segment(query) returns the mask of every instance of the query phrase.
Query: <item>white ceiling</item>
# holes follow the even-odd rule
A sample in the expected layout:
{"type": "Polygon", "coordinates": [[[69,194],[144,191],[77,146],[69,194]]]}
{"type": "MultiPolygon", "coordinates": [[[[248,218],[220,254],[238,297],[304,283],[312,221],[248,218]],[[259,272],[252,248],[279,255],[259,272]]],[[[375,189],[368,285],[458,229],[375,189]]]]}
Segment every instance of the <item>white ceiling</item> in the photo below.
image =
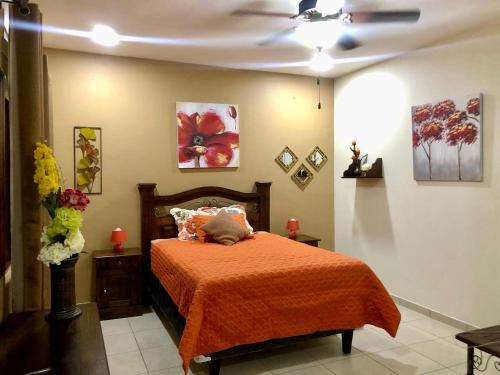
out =
{"type": "MultiPolygon", "coordinates": [[[[168,43],[162,45],[142,43],[122,42],[118,47],[108,48],[99,46],[83,38],[44,32],[44,46],[65,49],[128,56],[242,69],[260,70],[309,75],[315,75],[305,63],[311,56],[313,51],[300,45],[291,38],[272,46],[260,47],[255,44],[275,32],[297,25],[295,20],[255,16],[251,17],[231,16],[231,12],[239,8],[277,11],[295,13],[299,0],[270,0],[266,1],[232,0],[32,0],[38,3],[43,14],[44,25],[88,31],[97,23],[110,24],[119,34],[146,37],[168,38],[168,43]]],[[[395,54],[409,51],[434,44],[451,36],[500,19],[500,0],[347,0],[345,9],[368,10],[383,10],[420,8],[422,12],[420,20],[417,24],[383,24],[349,25],[350,33],[363,43],[363,47],[347,52],[333,48],[329,52],[337,61],[337,65],[323,76],[335,77],[387,58],[395,54]]]]}

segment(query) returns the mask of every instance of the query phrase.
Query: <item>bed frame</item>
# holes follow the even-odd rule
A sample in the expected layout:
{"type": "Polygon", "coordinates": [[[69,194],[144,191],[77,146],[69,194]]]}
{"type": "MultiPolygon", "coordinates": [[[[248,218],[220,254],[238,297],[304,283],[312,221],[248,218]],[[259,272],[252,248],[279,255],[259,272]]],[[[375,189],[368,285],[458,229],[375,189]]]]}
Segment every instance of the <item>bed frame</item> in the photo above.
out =
{"type": "MultiPolygon", "coordinates": [[[[138,184],[141,200],[141,243],[143,255],[143,294],[145,303],[153,303],[156,309],[160,311],[180,337],[185,326],[185,319],[178,311],[177,307],[159,281],[151,271],[150,250],[152,240],[160,238],[175,238],[178,234],[175,222],[169,211],[174,207],[193,209],[205,206],[214,207],[223,207],[235,204],[239,204],[245,206],[249,222],[255,230],[270,231],[270,182],[255,182],[255,192],[247,193],[219,187],[202,187],[171,195],[160,196],[157,192],[155,183],[142,183],[138,184]]],[[[209,375],[219,375],[221,360],[250,353],[289,345],[315,338],[338,334],[342,335],[342,350],[346,354],[351,352],[353,329],[345,330],[321,331],[311,334],[270,340],[257,343],[238,346],[214,353],[206,354],[205,358],[209,358],[209,375]]]]}

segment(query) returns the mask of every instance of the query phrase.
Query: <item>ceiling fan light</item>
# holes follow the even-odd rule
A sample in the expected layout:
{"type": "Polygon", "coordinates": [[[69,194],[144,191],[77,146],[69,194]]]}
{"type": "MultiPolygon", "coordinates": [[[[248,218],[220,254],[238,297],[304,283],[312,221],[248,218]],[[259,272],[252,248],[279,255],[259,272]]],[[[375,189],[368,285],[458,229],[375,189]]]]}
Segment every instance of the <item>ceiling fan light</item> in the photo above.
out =
{"type": "Polygon", "coordinates": [[[333,68],[335,64],[333,59],[329,54],[322,50],[320,50],[314,54],[310,62],[310,69],[317,72],[325,72],[333,68]]]}
{"type": "Polygon", "coordinates": [[[295,37],[299,43],[308,47],[316,49],[316,48],[329,49],[336,43],[343,30],[343,25],[333,20],[332,21],[312,22],[303,22],[295,29],[295,37]]]}
{"type": "Polygon", "coordinates": [[[120,42],[120,36],[116,33],[114,29],[109,26],[105,25],[95,25],[93,29],[90,33],[90,39],[94,42],[101,45],[108,47],[112,47],[118,45],[120,42]]]}
{"type": "Polygon", "coordinates": [[[320,12],[323,16],[337,13],[344,5],[344,0],[317,0],[316,6],[315,7],[318,12],[320,12]]]}

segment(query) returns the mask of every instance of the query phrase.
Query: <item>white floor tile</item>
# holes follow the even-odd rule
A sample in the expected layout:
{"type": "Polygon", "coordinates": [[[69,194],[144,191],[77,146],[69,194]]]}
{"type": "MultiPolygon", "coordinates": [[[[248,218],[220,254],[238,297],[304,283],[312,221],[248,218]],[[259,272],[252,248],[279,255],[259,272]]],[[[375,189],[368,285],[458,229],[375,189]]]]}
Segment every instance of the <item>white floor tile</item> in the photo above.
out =
{"type": "Polygon", "coordinates": [[[148,373],[141,355],[139,351],[136,351],[108,356],[108,362],[110,373],[110,375],[135,375],[148,373]]]}
{"type": "Polygon", "coordinates": [[[394,375],[394,372],[367,356],[364,355],[355,357],[347,358],[337,361],[325,364],[324,367],[325,367],[336,375],[394,375]]]}
{"type": "Polygon", "coordinates": [[[140,349],[147,349],[157,347],[170,345],[177,346],[173,340],[169,335],[167,331],[163,328],[159,328],[150,330],[145,330],[134,332],[134,334],[140,349]]]}
{"type": "MultiPolygon", "coordinates": [[[[150,372],[149,371],[149,375],[184,375],[184,370],[181,368],[183,367],[173,367],[175,368],[171,368],[158,371],[150,372]]],[[[193,375],[193,374],[190,369],[188,372],[188,375],[193,375]]]]}
{"type": "MultiPolygon", "coordinates": [[[[242,357],[230,360],[222,361],[221,372],[220,370],[221,375],[272,375],[272,373],[266,369],[262,361],[254,359],[249,358],[246,357],[242,357]]],[[[208,363],[206,366],[208,367],[208,363]]]]}
{"type": "Polygon", "coordinates": [[[463,362],[466,360],[466,350],[450,343],[448,341],[442,339],[416,344],[409,347],[429,358],[437,362],[446,367],[454,366],[463,362]]]}
{"type": "Polygon", "coordinates": [[[371,329],[361,329],[354,332],[353,340],[353,344],[352,344],[354,348],[363,352],[376,352],[390,349],[404,345],[391,338],[387,338],[371,329]]]}
{"type": "Polygon", "coordinates": [[[316,342],[311,341],[311,345],[305,346],[303,350],[320,363],[326,363],[334,361],[339,360],[348,356],[355,356],[363,353],[353,347],[350,354],[344,354],[342,350],[342,342],[340,338],[336,336],[332,336],[319,340],[315,340],[316,342]]]}
{"type": "Polygon", "coordinates": [[[139,316],[128,318],[128,320],[133,331],[135,332],[154,329],[158,329],[160,328],[164,329],[163,325],[157,314],[153,312],[151,313],[144,314],[141,316],[139,316]]]}
{"type": "MultiPolygon", "coordinates": [[[[479,370],[475,370],[475,374],[488,375],[499,375],[500,373],[500,372],[495,369],[494,364],[494,360],[499,360],[494,357],[493,356],[488,365],[488,366],[484,372],[480,372],[479,370]]],[[[457,374],[463,375],[466,374],[467,366],[465,362],[464,363],[454,366],[450,367],[450,370],[454,371],[457,374]]],[[[483,355],[483,361],[487,361],[488,357],[486,353],[484,357],[483,355]]],[[[480,368],[484,369],[484,365],[480,368]]]]}
{"type": "Polygon", "coordinates": [[[428,318],[428,316],[417,312],[403,306],[399,305],[397,305],[397,307],[401,314],[401,322],[407,322],[428,318]]]}
{"type": "Polygon", "coordinates": [[[445,340],[455,345],[465,349],[467,348],[467,344],[464,343],[460,341],[455,338],[455,335],[452,336],[443,338],[445,340]]]}
{"type": "Polygon", "coordinates": [[[109,357],[109,355],[124,353],[133,351],[137,351],[139,350],[133,333],[125,333],[121,334],[108,335],[104,336],[104,341],[106,353],[109,357]]]}
{"type": "Polygon", "coordinates": [[[444,368],[443,366],[418,353],[407,347],[401,347],[386,351],[369,354],[370,357],[385,366],[397,373],[399,375],[409,375],[424,374],[428,372],[444,368]]]}
{"type": "Polygon", "coordinates": [[[288,372],[284,375],[332,375],[332,373],[324,367],[322,366],[313,366],[315,367],[310,367],[303,369],[296,370],[289,372],[288,372]]]}
{"type": "Polygon", "coordinates": [[[405,345],[409,345],[438,339],[438,337],[418,328],[413,326],[409,324],[401,324],[396,335],[395,339],[405,345]]]}
{"type": "Polygon", "coordinates": [[[312,357],[304,351],[298,351],[277,349],[271,352],[267,352],[260,360],[266,369],[270,371],[274,374],[279,374],[300,369],[319,365],[319,363],[312,357]]]}
{"type": "Polygon", "coordinates": [[[457,374],[449,369],[442,369],[437,371],[431,372],[425,375],[453,375],[457,374]]]}
{"type": "Polygon", "coordinates": [[[176,347],[168,346],[162,346],[164,347],[159,347],[147,349],[143,349],[141,352],[142,354],[148,370],[150,372],[161,370],[169,368],[181,366],[182,365],[182,361],[179,355],[176,347]]]}
{"type": "Polygon", "coordinates": [[[438,321],[430,318],[422,319],[410,322],[408,324],[423,330],[433,335],[440,337],[448,337],[456,334],[462,331],[461,330],[438,321]]]}
{"type": "Polygon", "coordinates": [[[103,336],[117,334],[126,333],[131,332],[131,328],[127,318],[122,318],[124,319],[119,319],[107,320],[101,321],[101,327],[103,335],[103,336]]]}

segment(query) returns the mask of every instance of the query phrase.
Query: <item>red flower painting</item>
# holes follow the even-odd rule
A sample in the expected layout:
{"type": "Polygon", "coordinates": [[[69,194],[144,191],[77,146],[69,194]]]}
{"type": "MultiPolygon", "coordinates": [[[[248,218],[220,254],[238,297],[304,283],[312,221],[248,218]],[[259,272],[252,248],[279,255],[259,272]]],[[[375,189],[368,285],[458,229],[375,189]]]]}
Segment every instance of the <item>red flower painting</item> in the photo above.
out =
{"type": "Polygon", "coordinates": [[[178,133],[178,159],[180,168],[210,168],[233,167],[238,166],[239,160],[239,139],[237,117],[237,108],[233,105],[213,105],[190,103],[178,103],[177,119],[178,133]],[[188,108],[196,108],[199,105],[200,111],[189,112],[188,108]],[[231,125],[232,129],[228,130],[227,124],[231,118],[231,125]],[[187,107],[185,110],[181,107],[187,107]]]}
{"type": "MultiPolygon", "coordinates": [[[[471,98],[447,99],[436,103],[413,107],[412,114],[413,125],[412,138],[414,153],[414,160],[420,160],[416,152],[421,151],[426,160],[427,178],[416,174],[416,179],[452,179],[447,171],[448,167],[457,171],[456,179],[463,180],[463,160],[462,155],[465,146],[472,146],[477,144],[479,138],[481,107],[481,98],[480,95],[471,98]],[[447,165],[452,158],[453,148],[456,148],[456,162],[455,167],[447,165]],[[433,169],[433,162],[438,167],[439,171],[435,176],[433,169]],[[438,157],[433,156],[433,150],[437,147],[438,157]]],[[[472,177],[467,179],[480,180],[480,145],[474,148],[469,149],[467,157],[467,169],[472,177]]]]}

